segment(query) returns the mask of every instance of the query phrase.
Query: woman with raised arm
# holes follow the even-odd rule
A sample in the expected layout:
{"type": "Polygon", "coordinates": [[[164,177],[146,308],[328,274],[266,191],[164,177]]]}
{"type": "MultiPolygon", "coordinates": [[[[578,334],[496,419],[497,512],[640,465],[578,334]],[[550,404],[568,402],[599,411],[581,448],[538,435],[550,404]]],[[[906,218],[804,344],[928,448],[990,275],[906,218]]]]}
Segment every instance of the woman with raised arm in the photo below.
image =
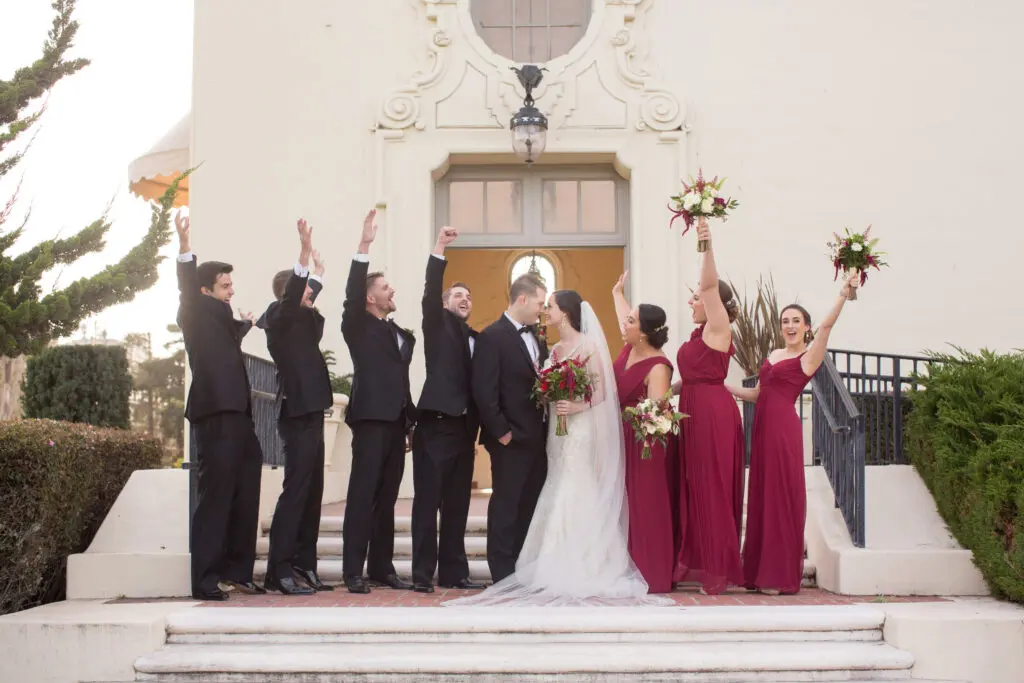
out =
{"type": "Polygon", "coordinates": [[[855,274],[848,279],[815,336],[811,330],[811,316],[801,305],[791,304],[781,311],[781,327],[786,346],[772,352],[761,366],[758,383],[754,388],[728,387],[731,393],[742,400],[756,403],[752,435],[746,534],[743,550],[745,583],[749,589],[772,593],[797,594],[802,584],[806,498],[802,426],[794,404],[823,361],[830,333],[837,320],[850,292],[859,286],[859,276],[855,274]]]}
{"type": "MultiPolygon", "coordinates": [[[[624,423],[625,484],[630,521],[628,539],[629,553],[648,585],[650,593],[669,593],[673,587],[672,578],[675,560],[673,519],[675,512],[672,500],[672,475],[679,476],[672,467],[677,446],[676,439],[670,439],[667,447],[656,443],[652,445],[649,459],[642,459],[643,445],[635,439],[631,425],[624,423]]],[[[673,369],[671,362],[661,349],[669,338],[665,311],[656,305],[644,304],[632,308],[624,296],[624,287],[628,274],[623,272],[612,290],[616,312],[625,346],[613,364],[621,409],[635,405],[647,398],[660,399],[669,394],[673,369]]]]}
{"type": "Polygon", "coordinates": [[[681,377],[679,411],[689,416],[683,423],[680,447],[680,545],[674,577],[677,582],[697,582],[705,594],[719,594],[732,585],[741,585],[743,580],[740,552],[740,529],[742,520],[744,469],[743,431],[738,406],[724,385],[733,353],[731,325],[739,310],[730,287],[718,278],[710,231],[705,218],[699,218],[698,239],[707,241],[708,248],[702,255],[699,286],[689,301],[697,328],[677,352],[677,365],[681,377]]]}

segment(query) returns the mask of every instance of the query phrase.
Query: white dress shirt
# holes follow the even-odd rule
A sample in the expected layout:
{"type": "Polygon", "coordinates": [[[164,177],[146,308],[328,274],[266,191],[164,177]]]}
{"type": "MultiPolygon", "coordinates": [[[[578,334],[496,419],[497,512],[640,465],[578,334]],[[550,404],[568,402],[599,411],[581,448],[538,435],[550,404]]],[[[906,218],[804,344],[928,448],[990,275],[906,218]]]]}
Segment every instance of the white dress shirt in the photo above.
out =
{"type": "Polygon", "coordinates": [[[525,345],[535,366],[538,366],[539,356],[539,349],[537,341],[535,337],[532,333],[524,335],[521,331],[525,326],[511,318],[507,312],[503,315],[516,327],[517,331],[522,338],[525,345]]]}

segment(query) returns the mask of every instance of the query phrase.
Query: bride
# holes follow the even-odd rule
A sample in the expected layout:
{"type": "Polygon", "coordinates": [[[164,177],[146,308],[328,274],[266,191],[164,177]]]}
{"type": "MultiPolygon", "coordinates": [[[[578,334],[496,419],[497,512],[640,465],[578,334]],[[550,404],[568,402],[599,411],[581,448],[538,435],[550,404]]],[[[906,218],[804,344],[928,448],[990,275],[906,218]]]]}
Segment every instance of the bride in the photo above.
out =
{"type": "Polygon", "coordinates": [[[613,368],[605,337],[593,309],[574,290],[555,291],[548,306],[548,325],[558,328],[560,340],[552,352],[548,364],[571,358],[586,362],[594,391],[591,403],[563,401],[551,406],[547,446],[548,474],[513,574],[479,594],[445,602],[445,606],[513,605],[533,606],[636,605],[674,605],[672,599],[648,594],[648,586],[627,552],[628,515],[625,497],[622,427],[613,368]],[[555,436],[556,415],[568,415],[568,435],[555,436]]]}

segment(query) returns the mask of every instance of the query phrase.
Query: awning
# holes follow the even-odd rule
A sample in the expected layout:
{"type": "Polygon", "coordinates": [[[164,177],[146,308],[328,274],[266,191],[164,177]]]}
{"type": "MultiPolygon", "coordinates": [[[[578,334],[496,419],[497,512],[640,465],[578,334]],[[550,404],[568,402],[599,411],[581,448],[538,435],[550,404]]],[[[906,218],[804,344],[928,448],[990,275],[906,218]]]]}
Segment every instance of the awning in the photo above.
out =
{"type": "MultiPolygon", "coordinates": [[[[190,167],[191,111],[155,144],[150,151],[134,160],[129,167],[129,176],[130,190],[139,197],[150,200],[159,199],[176,177],[190,167]]],[[[180,185],[174,206],[188,206],[188,196],[189,180],[187,177],[180,185]]]]}

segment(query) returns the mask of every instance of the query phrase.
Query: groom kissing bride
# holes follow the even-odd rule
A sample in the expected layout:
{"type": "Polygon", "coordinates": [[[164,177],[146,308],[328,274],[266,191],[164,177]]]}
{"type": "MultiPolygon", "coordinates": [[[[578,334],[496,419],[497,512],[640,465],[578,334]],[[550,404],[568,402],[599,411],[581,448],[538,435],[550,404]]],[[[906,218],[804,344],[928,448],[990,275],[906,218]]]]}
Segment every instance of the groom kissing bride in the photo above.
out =
{"type": "Polygon", "coordinates": [[[613,367],[605,337],[592,307],[573,290],[554,291],[547,306],[548,324],[559,331],[559,340],[549,356],[535,325],[548,297],[545,283],[533,274],[522,275],[511,284],[508,311],[477,336],[472,368],[472,393],[480,415],[482,440],[491,458],[493,490],[488,509],[487,559],[494,584],[482,593],[443,603],[447,606],[516,605],[674,604],[666,598],[648,595],[648,585],[629,556],[622,423],[613,367]],[[561,401],[551,406],[538,406],[531,395],[540,370],[551,363],[570,359],[585,363],[593,391],[590,401],[561,401]],[[567,416],[567,435],[555,435],[555,416],[567,416]]]}

